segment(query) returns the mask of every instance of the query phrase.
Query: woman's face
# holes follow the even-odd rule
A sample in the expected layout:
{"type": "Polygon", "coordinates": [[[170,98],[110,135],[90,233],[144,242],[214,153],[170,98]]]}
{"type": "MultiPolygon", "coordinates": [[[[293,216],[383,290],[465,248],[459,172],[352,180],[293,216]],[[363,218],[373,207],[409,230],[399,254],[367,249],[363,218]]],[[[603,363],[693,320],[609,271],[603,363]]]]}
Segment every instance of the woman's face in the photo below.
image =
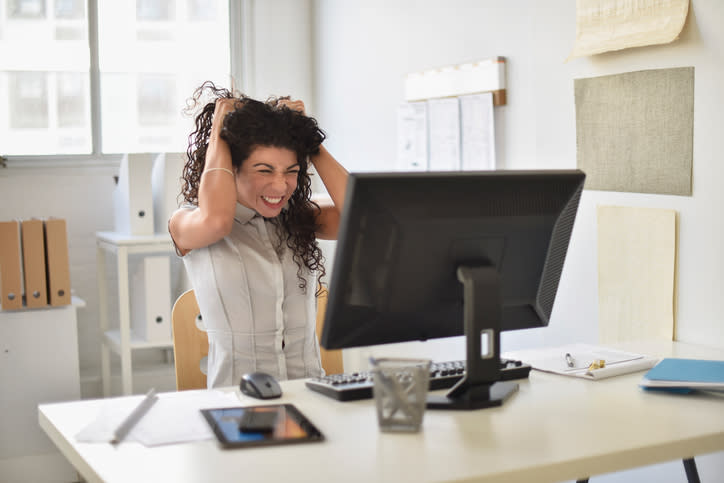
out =
{"type": "Polygon", "coordinates": [[[257,146],[252,151],[250,155],[242,164],[236,176],[237,201],[243,205],[254,210],[264,217],[269,218],[278,216],[297,186],[297,180],[300,169],[295,153],[289,149],[267,146],[257,146]]]}

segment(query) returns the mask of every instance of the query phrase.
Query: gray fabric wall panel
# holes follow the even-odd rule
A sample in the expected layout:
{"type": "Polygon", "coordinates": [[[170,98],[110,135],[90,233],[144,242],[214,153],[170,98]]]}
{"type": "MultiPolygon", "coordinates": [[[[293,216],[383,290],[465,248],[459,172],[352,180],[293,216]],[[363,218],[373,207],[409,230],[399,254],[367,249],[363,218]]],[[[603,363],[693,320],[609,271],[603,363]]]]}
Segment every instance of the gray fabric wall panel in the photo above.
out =
{"type": "Polygon", "coordinates": [[[586,188],[598,190],[683,195],[690,196],[692,192],[693,113],[694,99],[694,67],[649,70],[575,80],[577,164],[587,175],[586,188]]]}

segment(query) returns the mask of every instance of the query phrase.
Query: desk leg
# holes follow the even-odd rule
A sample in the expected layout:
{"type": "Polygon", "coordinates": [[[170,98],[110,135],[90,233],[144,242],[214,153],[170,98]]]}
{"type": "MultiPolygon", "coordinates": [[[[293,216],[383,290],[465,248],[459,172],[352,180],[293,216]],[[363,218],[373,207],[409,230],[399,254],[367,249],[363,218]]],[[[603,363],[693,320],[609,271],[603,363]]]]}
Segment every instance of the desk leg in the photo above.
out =
{"type": "Polygon", "coordinates": [[[683,462],[688,483],[700,483],[700,481],[695,461],[693,457],[688,459],[684,459],[683,462]]]}
{"type": "Polygon", "coordinates": [[[97,280],[98,292],[99,314],[99,323],[101,335],[101,346],[102,388],[104,397],[110,397],[110,351],[106,339],[105,334],[109,328],[108,319],[107,282],[106,256],[105,251],[100,244],[97,244],[97,280]]]}
{"type": "Polygon", "coordinates": [[[131,339],[130,334],[130,305],[129,288],[128,265],[128,250],[123,247],[119,247],[117,255],[118,271],[119,320],[120,336],[120,353],[121,359],[122,391],[123,395],[132,395],[132,389],[131,339]]]}
{"type": "MultiPolygon", "coordinates": [[[[694,458],[690,458],[688,459],[683,459],[684,467],[688,483],[700,483],[698,472],[694,458]]],[[[589,478],[577,480],[577,483],[588,483],[589,478]]]]}

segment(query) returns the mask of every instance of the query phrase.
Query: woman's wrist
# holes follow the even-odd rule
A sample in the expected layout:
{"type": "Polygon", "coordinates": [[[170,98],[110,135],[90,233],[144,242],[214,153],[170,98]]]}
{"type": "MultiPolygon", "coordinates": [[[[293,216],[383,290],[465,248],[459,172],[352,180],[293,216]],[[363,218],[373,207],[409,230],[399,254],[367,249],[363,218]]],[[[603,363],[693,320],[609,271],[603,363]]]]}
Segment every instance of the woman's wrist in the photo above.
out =
{"type": "Polygon", "coordinates": [[[232,166],[230,149],[227,142],[219,136],[212,133],[209,140],[208,150],[207,148],[205,167],[216,167],[230,169],[232,166]]]}
{"type": "Polygon", "coordinates": [[[317,161],[321,159],[321,157],[325,155],[327,153],[326,149],[323,144],[319,144],[319,150],[317,153],[310,156],[310,160],[312,164],[316,166],[317,161]]]}

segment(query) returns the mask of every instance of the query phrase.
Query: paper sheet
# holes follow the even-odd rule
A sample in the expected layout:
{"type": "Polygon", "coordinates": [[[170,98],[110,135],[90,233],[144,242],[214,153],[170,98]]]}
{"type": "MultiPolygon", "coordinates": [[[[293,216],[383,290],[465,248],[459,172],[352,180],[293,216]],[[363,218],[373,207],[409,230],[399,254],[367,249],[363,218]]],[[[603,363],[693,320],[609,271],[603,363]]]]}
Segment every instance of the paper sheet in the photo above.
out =
{"type": "Polygon", "coordinates": [[[456,171],[460,169],[460,127],[459,102],[456,97],[428,100],[429,132],[429,171],[456,171]]]}
{"type": "Polygon", "coordinates": [[[605,206],[598,206],[599,329],[599,342],[606,343],[639,340],[672,340],[674,321],[674,289],[676,246],[676,211],[664,209],[605,206]]]}
{"type": "Polygon", "coordinates": [[[461,125],[461,144],[462,170],[493,170],[496,166],[495,137],[494,124],[493,97],[491,92],[486,93],[459,97],[461,125]]]}
{"type": "Polygon", "coordinates": [[[657,363],[658,359],[647,357],[641,354],[622,351],[599,346],[584,344],[569,344],[550,348],[505,352],[502,357],[516,360],[520,360],[531,365],[534,369],[569,376],[595,380],[641,371],[651,368],[657,363]],[[595,360],[605,360],[604,368],[589,370],[589,366],[595,360]],[[572,367],[567,364],[566,354],[570,354],[573,365],[572,367]]]}
{"type": "MultiPolygon", "coordinates": [[[[133,428],[123,441],[136,441],[148,446],[153,446],[210,439],[215,436],[199,409],[238,406],[239,400],[236,393],[211,390],[200,390],[159,394],[159,399],[133,428]]],[[[114,431],[124,419],[138,404],[144,396],[132,396],[105,400],[94,420],[75,436],[78,442],[107,443],[112,440],[114,431]]]]}
{"type": "Polygon", "coordinates": [[[427,102],[411,102],[402,104],[398,107],[397,136],[398,140],[397,163],[398,169],[405,171],[426,171],[428,167],[428,140],[427,117],[427,102]]]}
{"type": "Polygon", "coordinates": [[[689,0],[576,0],[576,38],[574,47],[568,59],[640,46],[669,43],[678,37],[684,25],[688,12],[689,0]]]}

